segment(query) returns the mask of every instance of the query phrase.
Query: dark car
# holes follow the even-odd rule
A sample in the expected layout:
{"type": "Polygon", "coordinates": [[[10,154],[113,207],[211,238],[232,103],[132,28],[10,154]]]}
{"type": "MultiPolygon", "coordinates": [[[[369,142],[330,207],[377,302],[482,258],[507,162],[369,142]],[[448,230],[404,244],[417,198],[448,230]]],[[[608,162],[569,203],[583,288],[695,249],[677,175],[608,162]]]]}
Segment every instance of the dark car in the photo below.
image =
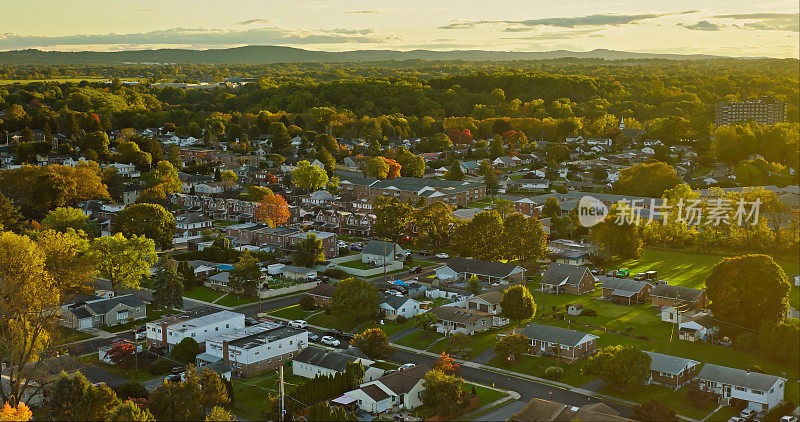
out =
{"type": "Polygon", "coordinates": [[[338,337],[339,337],[344,333],[340,330],[336,329],[327,329],[324,334],[327,336],[338,337]]]}
{"type": "Polygon", "coordinates": [[[362,246],[354,244],[351,244],[349,248],[353,251],[361,251],[363,250],[362,246]]]}
{"type": "Polygon", "coordinates": [[[320,341],[320,337],[317,335],[309,332],[308,337],[309,341],[311,342],[315,342],[315,343],[320,341]]]}
{"type": "Polygon", "coordinates": [[[424,267],[418,266],[411,268],[411,272],[415,274],[421,273],[424,267]]]}
{"type": "Polygon", "coordinates": [[[169,374],[171,375],[167,375],[164,379],[165,382],[171,383],[176,382],[174,383],[179,383],[183,380],[182,379],[181,375],[177,374],[169,374]]]}
{"type": "Polygon", "coordinates": [[[355,334],[350,332],[344,332],[338,337],[341,339],[348,341],[348,342],[352,340],[355,336],[355,334]]]}
{"type": "Polygon", "coordinates": [[[600,268],[595,268],[591,270],[591,274],[596,275],[602,275],[605,273],[604,269],[600,268]]]}
{"type": "Polygon", "coordinates": [[[417,252],[418,255],[423,256],[428,256],[432,253],[428,250],[421,250],[417,252]]]}
{"type": "Polygon", "coordinates": [[[608,277],[614,277],[616,275],[616,271],[613,270],[608,272],[605,275],[608,277]]]}
{"type": "Polygon", "coordinates": [[[247,317],[249,318],[245,318],[245,323],[248,327],[249,326],[255,325],[259,323],[256,319],[247,317]]]}

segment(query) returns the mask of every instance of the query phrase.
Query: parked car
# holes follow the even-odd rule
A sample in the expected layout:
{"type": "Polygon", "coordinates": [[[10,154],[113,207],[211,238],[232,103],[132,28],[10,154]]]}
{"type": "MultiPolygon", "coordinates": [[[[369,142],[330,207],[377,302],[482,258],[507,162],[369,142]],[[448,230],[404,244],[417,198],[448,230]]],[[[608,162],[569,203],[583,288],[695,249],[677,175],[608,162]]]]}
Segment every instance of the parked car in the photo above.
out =
{"type": "Polygon", "coordinates": [[[755,416],[754,421],[759,422],[761,422],[764,418],[768,412],[769,411],[764,410],[760,410],[755,416]]]}
{"type": "Polygon", "coordinates": [[[256,319],[248,317],[246,318],[245,319],[245,323],[248,327],[249,326],[255,325],[259,323],[256,319]]]}
{"type": "Polygon", "coordinates": [[[610,271],[605,274],[608,277],[614,277],[616,273],[615,269],[610,271]]]}
{"type": "Polygon", "coordinates": [[[757,413],[755,410],[751,409],[743,409],[740,414],[739,416],[745,420],[751,420],[755,417],[757,413]]]}
{"type": "Polygon", "coordinates": [[[441,259],[447,259],[449,258],[449,254],[445,253],[441,252],[443,253],[437,253],[435,256],[436,258],[441,259]]]}
{"type": "Polygon", "coordinates": [[[318,342],[320,341],[320,337],[318,335],[309,332],[308,337],[309,341],[312,342],[318,342]]]}
{"type": "Polygon", "coordinates": [[[429,256],[431,255],[431,251],[427,250],[421,250],[417,252],[418,255],[423,256],[429,256]]]}
{"type": "Polygon", "coordinates": [[[626,278],[630,276],[630,270],[626,268],[622,269],[617,269],[614,276],[617,277],[622,278],[626,278]]]}
{"type": "Polygon", "coordinates": [[[321,343],[329,346],[335,347],[339,347],[341,343],[340,342],[339,340],[333,337],[329,336],[323,336],[321,340],[321,343]]]}
{"type": "Polygon", "coordinates": [[[288,323],[289,326],[294,328],[303,329],[308,327],[308,325],[307,321],[303,320],[294,320],[288,323]]]}
{"type": "Polygon", "coordinates": [[[417,267],[413,267],[411,270],[412,273],[416,274],[420,273],[423,269],[423,267],[421,266],[415,266],[417,267]]]}
{"type": "Polygon", "coordinates": [[[727,422],[740,422],[744,421],[743,419],[737,416],[733,416],[729,418],[727,422]]]}
{"type": "Polygon", "coordinates": [[[409,280],[412,282],[419,282],[419,277],[414,277],[409,280]]]}
{"type": "Polygon", "coordinates": [[[344,340],[349,342],[350,341],[355,337],[355,334],[350,332],[343,332],[339,337],[344,340]]]}
{"type": "Polygon", "coordinates": [[[337,242],[337,246],[340,248],[347,248],[348,244],[344,241],[341,240],[337,242]]]}
{"type": "Polygon", "coordinates": [[[781,417],[780,422],[798,422],[798,418],[792,415],[788,415],[781,417]]]}
{"type": "Polygon", "coordinates": [[[324,333],[325,336],[338,337],[342,335],[344,333],[341,331],[342,330],[330,328],[332,329],[327,329],[324,333]]]}
{"type": "Polygon", "coordinates": [[[176,382],[178,383],[182,381],[182,377],[179,375],[175,374],[171,374],[164,377],[164,381],[169,383],[176,382]]]}
{"type": "Polygon", "coordinates": [[[135,334],[135,339],[137,340],[141,340],[146,339],[147,334],[146,331],[147,330],[146,326],[141,326],[136,329],[135,334]]]}
{"type": "Polygon", "coordinates": [[[350,250],[355,251],[362,251],[363,249],[363,247],[355,244],[352,244],[349,246],[350,250]]]}
{"type": "Polygon", "coordinates": [[[398,370],[402,371],[403,370],[410,369],[417,365],[409,362],[398,367],[398,370]]]}
{"type": "Polygon", "coordinates": [[[595,268],[591,270],[591,274],[596,275],[603,275],[604,273],[604,269],[600,268],[595,268]]]}

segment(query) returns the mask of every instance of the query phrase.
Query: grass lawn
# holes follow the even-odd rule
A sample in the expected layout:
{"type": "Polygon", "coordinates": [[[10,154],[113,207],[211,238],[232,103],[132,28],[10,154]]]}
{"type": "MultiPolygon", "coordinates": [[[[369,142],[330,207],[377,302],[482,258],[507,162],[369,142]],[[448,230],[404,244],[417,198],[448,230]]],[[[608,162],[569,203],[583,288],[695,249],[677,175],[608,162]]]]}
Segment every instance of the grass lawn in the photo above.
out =
{"type": "Polygon", "coordinates": [[[89,333],[83,332],[59,325],[58,325],[56,329],[56,334],[57,340],[55,341],[59,344],[63,344],[75,342],[92,338],[96,337],[89,333]]]}
{"type": "MultiPolygon", "coordinates": [[[[241,419],[248,420],[264,420],[264,416],[261,414],[266,405],[268,395],[271,392],[277,395],[279,387],[279,378],[277,369],[266,373],[260,376],[242,379],[233,379],[235,403],[233,410],[236,415],[241,419]]],[[[287,392],[292,390],[296,386],[308,379],[293,375],[290,367],[284,367],[284,381],[287,392]]]]}
{"type": "Polygon", "coordinates": [[[209,288],[204,286],[196,286],[189,290],[185,290],[182,296],[186,297],[208,302],[212,302],[223,295],[225,292],[220,292],[209,288]]]}
{"type": "Polygon", "coordinates": [[[356,327],[365,321],[346,322],[334,315],[322,312],[307,319],[308,324],[329,328],[336,328],[345,331],[352,331],[356,327]]]}
{"type": "Polygon", "coordinates": [[[426,349],[433,342],[443,337],[442,334],[431,331],[416,331],[402,338],[396,342],[398,344],[422,350],[426,349]]]}
{"type": "Polygon", "coordinates": [[[298,305],[291,306],[268,312],[269,315],[273,315],[277,317],[284,318],[290,320],[296,320],[300,319],[304,320],[311,314],[320,310],[306,311],[302,310],[298,305]]]}
{"type": "Polygon", "coordinates": [[[337,265],[349,268],[352,268],[362,270],[367,270],[375,268],[361,262],[360,257],[358,258],[360,259],[349,261],[341,262],[337,264],[337,265]]]}
{"type": "Polygon", "coordinates": [[[466,382],[462,386],[462,391],[471,392],[473,385],[479,398],[478,403],[475,409],[477,409],[481,407],[508,396],[508,394],[502,391],[498,391],[493,389],[487,388],[483,386],[466,382]]]}
{"type": "Polygon", "coordinates": [[[360,332],[359,333],[369,329],[376,328],[383,330],[386,335],[390,336],[404,329],[411,327],[412,323],[410,319],[403,323],[397,323],[392,321],[384,320],[384,324],[382,325],[374,321],[366,325],[359,327],[357,331],[360,332]]]}
{"type": "Polygon", "coordinates": [[[107,327],[103,327],[103,330],[108,332],[115,333],[121,332],[127,330],[131,330],[138,326],[143,325],[148,322],[156,320],[160,318],[165,314],[170,313],[178,313],[182,312],[170,309],[148,309],[146,318],[114,326],[107,327]]]}
{"type": "Polygon", "coordinates": [[[215,303],[222,306],[234,307],[241,305],[253,303],[258,301],[258,299],[253,297],[240,297],[235,294],[229,294],[215,303]]]}
{"type": "Polygon", "coordinates": [[[128,380],[138,382],[142,382],[163,376],[164,375],[151,375],[148,362],[140,359],[136,378],[134,376],[134,368],[132,367],[126,372],[123,368],[100,361],[96,352],[91,354],[77,357],[76,360],[82,363],[103,369],[128,380]]]}
{"type": "Polygon", "coordinates": [[[584,362],[579,361],[572,364],[567,364],[552,358],[536,356],[525,355],[517,358],[514,362],[503,361],[496,357],[488,363],[489,365],[512,371],[519,372],[538,377],[543,378],[546,368],[553,366],[560,366],[564,371],[562,377],[556,381],[576,386],[582,386],[593,379],[584,375],[580,372],[584,362]]]}
{"type": "Polygon", "coordinates": [[[639,386],[625,391],[621,391],[606,387],[602,388],[599,392],[613,396],[624,398],[631,401],[642,403],[654,398],[676,410],[678,414],[698,420],[703,418],[716,408],[717,403],[709,403],[699,409],[693,405],[688,401],[686,387],[676,391],[670,388],[654,385],[649,386],[639,386]]]}
{"type": "MultiPolygon", "coordinates": [[[[504,327],[500,329],[493,329],[478,333],[469,336],[471,342],[469,347],[473,350],[465,356],[461,356],[465,359],[472,359],[479,355],[483,352],[493,347],[496,342],[496,335],[511,329],[511,327],[504,327]]],[[[443,351],[450,353],[448,340],[444,340],[437,343],[431,347],[430,351],[437,354],[443,351]]]]}
{"type": "Polygon", "coordinates": [[[731,417],[735,416],[739,416],[740,411],[732,406],[725,406],[718,411],[714,413],[711,417],[709,417],[708,421],[715,422],[723,422],[728,421],[731,417]]]}

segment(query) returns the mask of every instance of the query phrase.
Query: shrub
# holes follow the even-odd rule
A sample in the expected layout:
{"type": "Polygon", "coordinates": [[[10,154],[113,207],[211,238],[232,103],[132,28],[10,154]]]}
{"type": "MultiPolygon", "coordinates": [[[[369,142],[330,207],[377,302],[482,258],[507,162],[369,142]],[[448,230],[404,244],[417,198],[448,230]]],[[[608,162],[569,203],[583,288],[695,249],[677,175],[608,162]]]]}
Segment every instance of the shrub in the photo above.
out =
{"type": "Polygon", "coordinates": [[[544,372],[544,377],[547,379],[552,380],[556,380],[560,379],[563,375],[564,369],[560,367],[555,366],[551,366],[547,368],[546,368],[544,372]]]}
{"type": "Polygon", "coordinates": [[[399,324],[405,323],[407,319],[404,315],[398,315],[395,321],[399,324]]]}
{"type": "Polygon", "coordinates": [[[590,317],[597,316],[597,314],[596,310],[588,308],[584,308],[581,314],[583,316],[588,316],[590,317]]]}
{"type": "Polygon", "coordinates": [[[154,375],[164,374],[168,373],[172,370],[173,364],[167,359],[162,357],[156,360],[151,367],[150,372],[154,375]]]}
{"type": "Polygon", "coordinates": [[[331,278],[338,279],[344,279],[349,277],[349,274],[342,270],[337,268],[329,268],[322,272],[322,275],[327,276],[331,278]]]}
{"type": "Polygon", "coordinates": [[[194,363],[197,355],[199,352],[199,345],[192,337],[186,337],[173,347],[172,351],[168,354],[170,359],[181,363],[194,363]]]}
{"type": "Polygon", "coordinates": [[[313,310],[316,306],[315,301],[313,297],[307,294],[302,297],[301,297],[298,302],[299,307],[304,310],[308,311],[313,310]]]}
{"type": "Polygon", "coordinates": [[[136,382],[127,382],[112,388],[121,400],[134,399],[147,399],[150,395],[143,384],[136,382]]]}

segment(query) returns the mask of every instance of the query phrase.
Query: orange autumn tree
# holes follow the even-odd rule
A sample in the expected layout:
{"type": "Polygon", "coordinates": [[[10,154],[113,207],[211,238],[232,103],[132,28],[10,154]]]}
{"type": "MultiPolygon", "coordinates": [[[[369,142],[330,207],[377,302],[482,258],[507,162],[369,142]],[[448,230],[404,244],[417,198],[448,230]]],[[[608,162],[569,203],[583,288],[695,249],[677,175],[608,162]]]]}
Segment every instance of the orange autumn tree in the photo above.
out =
{"type": "Polygon", "coordinates": [[[255,217],[261,221],[273,227],[283,224],[288,221],[290,216],[288,203],[286,201],[281,195],[277,194],[265,195],[255,210],[255,217]]]}
{"type": "Polygon", "coordinates": [[[0,410],[0,421],[5,422],[25,422],[29,421],[32,417],[32,411],[28,407],[28,406],[21,402],[19,402],[16,408],[12,407],[6,402],[0,410]]]}
{"type": "Polygon", "coordinates": [[[386,163],[389,167],[389,169],[386,178],[389,179],[393,179],[397,177],[400,177],[401,173],[400,173],[402,166],[398,162],[393,159],[388,158],[384,157],[381,157],[386,163]]]}
{"type": "Polygon", "coordinates": [[[443,351],[440,355],[438,360],[433,363],[433,369],[444,373],[450,375],[456,375],[460,374],[461,370],[460,365],[457,364],[453,358],[443,351]]]}

